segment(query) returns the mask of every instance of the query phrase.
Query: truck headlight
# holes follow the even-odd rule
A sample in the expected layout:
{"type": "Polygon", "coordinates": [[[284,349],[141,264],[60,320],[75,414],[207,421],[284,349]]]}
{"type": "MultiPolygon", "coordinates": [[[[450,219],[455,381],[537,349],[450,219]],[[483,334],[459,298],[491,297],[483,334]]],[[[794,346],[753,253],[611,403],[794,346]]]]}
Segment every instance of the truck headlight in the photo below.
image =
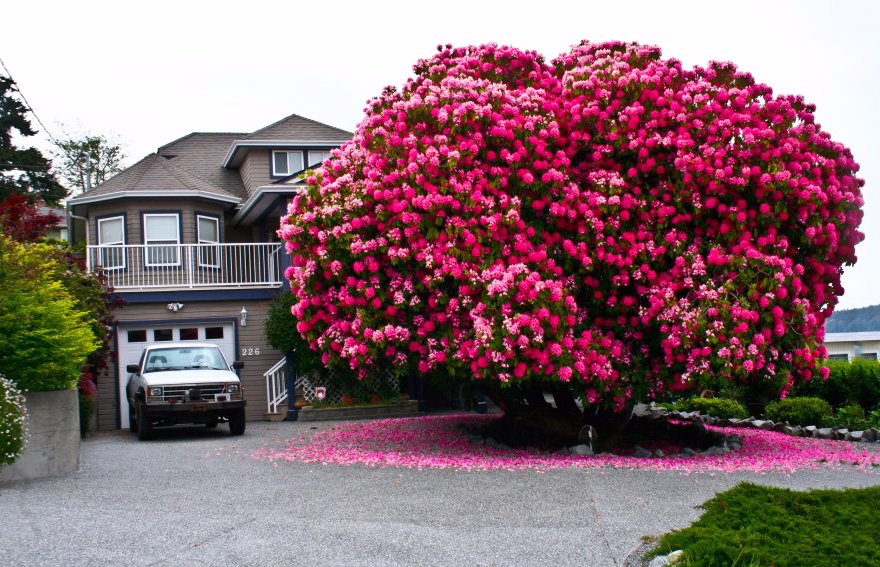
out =
{"type": "Polygon", "coordinates": [[[227,392],[230,393],[238,393],[240,390],[239,384],[228,384],[227,387],[227,392]]]}
{"type": "Polygon", "coordinates": [[[163,388],[161,387],[157,387],[153,386],[155,387],[149,387],[148,390],[148,396],[151,397],[162,397],[163,395],[163,388]]]}

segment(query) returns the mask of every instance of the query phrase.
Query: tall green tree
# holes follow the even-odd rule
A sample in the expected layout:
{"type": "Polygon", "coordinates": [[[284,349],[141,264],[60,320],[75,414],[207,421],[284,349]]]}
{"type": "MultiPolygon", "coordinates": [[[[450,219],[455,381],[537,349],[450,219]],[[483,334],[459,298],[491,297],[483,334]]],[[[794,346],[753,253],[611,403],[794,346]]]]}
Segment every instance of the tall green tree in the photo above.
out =
{"type": "Polygon", "coordinates": [[[13,144],[13,131],[24,137],[34,136],[37,132],[32,126],[27,116],[28,109],[16,94],[17,90],[15,82],[9,77],[0,75],[0,200],[16,195],[25,195],[32,201],[41,200],[49,205],[58,206],[68,193],[51,170],[52,163],[37,149],[32,147],[20,148],[13,144]]]}
{"type": "Polygon", "coordinates": [[[125,157],[120,146],[112,143],[102,135],[93,136],[85,135],[81,137],[57,141],[55,146],[59,149],[54,153],[60,161],[60,173],[73,191],[78,193],[85,192],[102,183],[109,177],[123,170],[122,161],[125,157]]]}

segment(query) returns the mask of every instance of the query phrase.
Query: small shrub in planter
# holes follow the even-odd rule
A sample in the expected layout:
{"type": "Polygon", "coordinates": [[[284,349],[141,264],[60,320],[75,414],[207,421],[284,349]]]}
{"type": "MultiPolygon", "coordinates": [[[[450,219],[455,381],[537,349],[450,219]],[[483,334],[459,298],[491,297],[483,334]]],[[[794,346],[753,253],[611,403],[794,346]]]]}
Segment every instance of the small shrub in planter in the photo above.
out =
{"type": "Polygon", "coordinates": [[[843,427],[852,430],[865,430],[869,425],[864,410],[860,405],[853,403],[839,409],[834,416],[826,416],[822,421],[821,425],[825,427],[831,427],[838,428],[843,427]]]}
{"type": "Polygon", "coordinates": [[[824,417],[833,415],[833,410],[830,404],[821,398],[809,397],[794,397],[769,403],[765,410],[765,417],[774,421],[785,421],[795,425],[820,425],[824,417]]]}
{"type": "Polygon", "coordinates": [[[19,457],[24,447],[26,428],[26,412],[24,396],[19,392],[14,383],[0,375],[0,466],[11,464],[19,457]]]}
{"type": "Polygon", "coordinates": [[[749,416],[746,410],[738,401],[721,398],[690,398],[679,403],[679,406],[686,411],[698,411],[702,414],[709,415],[720,418],[736,418],[743,419],[749,416]]]}

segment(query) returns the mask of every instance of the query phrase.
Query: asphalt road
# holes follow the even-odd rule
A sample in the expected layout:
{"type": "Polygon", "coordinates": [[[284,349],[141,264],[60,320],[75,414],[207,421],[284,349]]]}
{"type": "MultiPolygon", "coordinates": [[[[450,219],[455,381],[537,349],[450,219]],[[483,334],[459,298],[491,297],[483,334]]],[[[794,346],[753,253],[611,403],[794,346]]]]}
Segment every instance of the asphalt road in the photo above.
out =
{"type": "Polygon", "coordinates": [[[104,433],[83,441],[81,471],[65,478],[0,485],[0,564],[7,566],[127,565],[132,566],[352,566],[474,565],[479,566],[620,566],[646,535],[656,535],[687,525],[699,517],[698,504],[743,480],[796,489],[880,485],[880,474],[857,471],[807,471],[791,475],[745,473],[708,475],[612,470],[557,470],[541,474],[534,472],[381,469],[270,462],[252,456],[261,446],[277,447],[316,424],[251,422],[244,437],[230,437],[224,425],[212,432],[199,428],[177,429],[149,442],[139,442],[126,432],[104,433]]]}

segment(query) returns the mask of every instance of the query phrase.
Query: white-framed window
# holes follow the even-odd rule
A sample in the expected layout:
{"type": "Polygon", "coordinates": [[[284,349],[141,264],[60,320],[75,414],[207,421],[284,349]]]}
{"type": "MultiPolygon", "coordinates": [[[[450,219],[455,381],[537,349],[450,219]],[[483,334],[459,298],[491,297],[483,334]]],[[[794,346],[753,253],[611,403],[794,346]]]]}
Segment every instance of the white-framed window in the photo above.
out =
{"type": "Polygon", "coordinates": [[[849,359],[849,355],[845,353],[841,353],[843,354],[829,354],[828,356],[828,360],[831,361],[848,361],[849,359]]]}
{"type": "Polygon", "coordinates": [[[286,176],[303,170],[303,151],[272,151],[272,176],[286,176]]]}
{"type": "Polygon", "coordinates": [[[124,269],[126,265],[126,259],[124,246],[125,240],[125,220],[124,216],[116,216],[97,220],[98,231],[99,256],[98,260],[102,268],[107,269],[124,269]]]}
{"type": "Polygon", "coordinates": [[[308,151],[308,166],[311,167],[319,164],[331,158],[331,153],[328,149],[328,151],[308,151]]]}
{"type": "Polygon", "coordinates": [[[220,254],[219,241],[220,230],[218,218],[207,216],[197,215],[198,256],[199,266],[201,267],[220,268],[220,254]]]}
{"type": "Polygon", "coordinates": [[[180,262],[179,250],[180,234],[179,215],[175,213],[154,213],[143,215],[144,223],[144,242],[146,246],[146,265],[150,267],[169,266],[177,266],[180,262]]]}

